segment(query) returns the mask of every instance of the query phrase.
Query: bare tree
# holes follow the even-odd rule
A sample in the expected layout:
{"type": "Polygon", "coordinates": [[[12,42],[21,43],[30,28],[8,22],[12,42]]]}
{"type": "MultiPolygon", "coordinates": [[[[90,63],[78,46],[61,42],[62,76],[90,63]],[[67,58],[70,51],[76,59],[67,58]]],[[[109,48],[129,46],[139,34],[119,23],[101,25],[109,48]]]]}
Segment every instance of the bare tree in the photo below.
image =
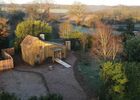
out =
{"type": "Polygon", "coordinates": [[[85,51],[86,47],[86,45],[88,41],[87,37],[88,37],[86,33],[82,33],[80,37],[80,41],[82,45],[83,51],[85,51]]]}
{"type": "Polygon", "coordinates": [[[54,1],[52,0],[45,0],[45,8],[44,8],[46,13],[49,15],[47,16],[49,19],[50,15],[50,10],[54,5],[54,1]]]}
{"type": "Polygon", "coordinates": [[[86,6],[83,4],[79,2],[76,2],[72,5],[71,6],[69,10],[69,14],[73,16],[77,17],[77,22],[79,25],[81,18],[82,20],[82,18],[86,11],[86,6]]]}
{"type": "Polygon", "coordinates": [[[26,10],[28,14],[28,18],[32,20],[38,19],[39,14],[38,13],[38,5],[36,4],[29,4],[26,8],[26,10]]]}
{"type": "Polygon", "coordinates": [[[92,53],[97,57],[101,59],[103,58],[104,60],[108,59],[113,60],[115,59],[116,55],[122,51],[122,46],[123,48],[121,38],[118,36],[113,35],[112,32],[111,28],[109,26],[102,24],[104,23],[98,22],[96,25],[97,31],[95,35],[93,37],[93,42],[92,53]]]}
{"type": "Polygon", "coordinates": [[[63,22],[65,23],[61,23],[59,27],[59,31],[60,37],[65,38],[69,38],[70,34],[71,33],[72,33],[73,28],[71,24],[68,22],[63,22]]]}
{"type": "Polygon", "coordinates": [[[114,60],[117,54],[122,52],[123,47],[122,42],[122,41],[121,37],[117,36],[115,36],[113,37],[111,43],[112,41],[112,47],[111,45],[112,49],[112,55],[111,53],[112,56],[113,61],[114,60]]]}
{"type": "Polygon", "coordinates": [[[34,0],[33,3],[33,4],[39,6],[37,7],[39,15],[39,19],[42,21],[47,21],[50,17],[50,10],[53,6],[53,0],[34,0]]]}

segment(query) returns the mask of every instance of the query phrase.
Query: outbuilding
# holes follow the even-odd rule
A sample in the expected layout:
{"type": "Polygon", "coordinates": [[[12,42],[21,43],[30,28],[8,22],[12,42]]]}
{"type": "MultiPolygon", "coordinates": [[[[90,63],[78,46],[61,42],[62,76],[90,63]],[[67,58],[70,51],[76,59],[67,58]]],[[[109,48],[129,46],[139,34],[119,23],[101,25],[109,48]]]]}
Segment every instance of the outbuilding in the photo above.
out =
{"type": "Polygon", "coordinates": [[[21,47],[22,57],[25,62],[31,65],[40,64],[44,61],[49,57],[51,57],[53,61],[57,58],[62,59],[62,58],[66,58],[66,49],[65,45],[60,44],[52,42],[44,41],[43,41],[36,37],[29,35],[28,36],[27,35],[21,43],[21,47]]]}

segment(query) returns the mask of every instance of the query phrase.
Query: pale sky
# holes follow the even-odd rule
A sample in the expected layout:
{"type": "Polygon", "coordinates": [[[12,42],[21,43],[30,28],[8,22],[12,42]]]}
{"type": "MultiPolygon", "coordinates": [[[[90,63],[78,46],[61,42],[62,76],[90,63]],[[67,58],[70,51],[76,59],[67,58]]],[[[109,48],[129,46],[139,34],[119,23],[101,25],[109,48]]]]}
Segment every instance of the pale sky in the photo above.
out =
{"type": "MultiPolygon", "coordinates": [[[[124,5],[136,5],[140,6],[140,0],[52,0],[57,4],[71,4],[76,1],[86,4],[91,5],[121,5],[119,4],[124,5]]],[[[33,1],[34,0],[0,0],[1,1],[5,1],[7,3],[10,1],[14,1],[14,3],[22,4],[25,3],[29,3],[33,1]]],[[[38,1],[40,0],[35,0],[38,1]]]]}

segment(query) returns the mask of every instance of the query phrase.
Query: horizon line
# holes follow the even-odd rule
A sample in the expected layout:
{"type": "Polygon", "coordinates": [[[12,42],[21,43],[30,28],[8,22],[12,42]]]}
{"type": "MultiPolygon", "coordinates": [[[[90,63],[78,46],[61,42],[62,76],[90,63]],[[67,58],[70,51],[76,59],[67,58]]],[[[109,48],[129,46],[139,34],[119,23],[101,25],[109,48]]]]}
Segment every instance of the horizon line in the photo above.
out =
{"type": "MultiPolygon", "coordinates": [[[[85,5],[90,6],[140,6],[140,5],[133,5],[121,4],[111,5],[105,4],[101,5],[103,4],[86,4],[82,3],[85,5]]],[[[4,4],[2,5],[7,4],[12,4],[21,5],[32,4],[36,4],[32,2],[27,2],[29,3],[20,3],[22,4],[18,3],[0,3],[0,5],[4,4]]],[[[52,4],[59,5],[73,5],[71,4],[64,4],[54,3],[52,4]]],[[[40,4],[44,4],[46,3],[42,3],[40,4]]]]}

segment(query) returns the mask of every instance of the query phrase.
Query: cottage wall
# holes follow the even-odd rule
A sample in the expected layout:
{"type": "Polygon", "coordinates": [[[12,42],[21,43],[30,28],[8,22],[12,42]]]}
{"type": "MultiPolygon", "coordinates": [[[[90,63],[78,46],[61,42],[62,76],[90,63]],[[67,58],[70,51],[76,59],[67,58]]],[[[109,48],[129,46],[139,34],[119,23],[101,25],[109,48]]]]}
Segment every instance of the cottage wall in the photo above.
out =
{"type": "Polygon", "coordinates": [[[45,46],[45,58],[52,57],[54,56],[53,52],[54,54],[53,49],[54,48],[58,48],[56,47],[61,48],[62,48],[62,53],[65,54],[61,57],[66,58],[66,48],[64,46],[60,46],[52,44],[52,45],[45,46]]]}
{"type": "Polygon", "coordinates": [[[22,45],[21,48],[22,53],[22,57],[25,62],[31,64],[29,65],[34,65],[35,63],[36,57],[39,56],[40,63],[41,63],[45,60],[44,49],[44,48],[43,44],[40,43],[36,41],[36,42],[29,47],[25,45],[22,45]]]}

